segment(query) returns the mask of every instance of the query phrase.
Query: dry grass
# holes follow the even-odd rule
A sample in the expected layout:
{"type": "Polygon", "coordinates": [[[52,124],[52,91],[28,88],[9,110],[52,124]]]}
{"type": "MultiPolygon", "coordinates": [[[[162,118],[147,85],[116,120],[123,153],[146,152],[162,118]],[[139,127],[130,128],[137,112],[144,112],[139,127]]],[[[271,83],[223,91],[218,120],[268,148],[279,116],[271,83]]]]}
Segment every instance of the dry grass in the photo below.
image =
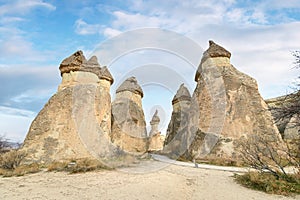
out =
{"type": "Polygon", "coordinates": [[[108,167],[98,160],[94,159],[78,159],[80,160],[61,161],[54,162],[49,165],[48,166],[47,170],[50,171],[63,171],[71,173],[81,173],[98,170],[104,170],[102,169],[109,170],[113,169],[112,167],[108,167]]]}
{"type": "Polygon", "coordinates": [[[23,158],[25,157],[26,153],[21,151],[15,150],[11,150],[5,153],[0,155],[0,168],[6,169],[9,170],[13,170],[17,168],[20,164],[23,158]]]}
{"type": "Polygon", "coordinates": [[[196,160],[197,163],[210,164],[210,165],[225,166],[243,167],[247,166],[244,164],[246,163],[244,163],[240,161],[229,159],[220,158],[214,157],[216,158],[211,158],[203,160],[196,160]]]}
{"type": "Polygon", "coordinates": [[[137,164],[142,160],[149,159],[149,158],[142,156],[136,156],[128,154],[123,154],[125,155],[118,156],[104,161],[106,164],[112,168],[116,168],[129,167],[133,165],[137,164]]]}
{"type": "Polygon", "coordinates": [[[2,175],[4,177],[21,176],[26,175],[24,174],[29,174],[36,173],[40,171],[40,166],[38,164],[34,163],[33,164],[27,165],[20,165],[14,169],[6,169],[0,168],[0,175],[2,175]]]}
{"type": "MultiPolygon", "coordinates": [[[[71,173],[69,174],[76,173],[83,173],[91,171],[100,170],[110,170],[114,168],[108,167],[99,161],[98,160],[84,159],[80,159],[78,160],[62,161],[54,162],[48,165],[47,170],[50,171],[63,171],[71,173]]],[[[28,174],[40,172],[44,167],[43,166],[36,163],[31,163],[33,164],[23,165],[19,165],[12,167],[0,167],[0,176],[7,177],[18,176],[22,176],[28,174]]],[[[13,165],[8,165],[11,166],[13,165]]]]}
{"type": "MultiPolygon", "coordinates": [[[[203,159],[196,159],[196,162],[199,164],[205,164],[221,166],[231,166],[240,167],[244,167],[247,165],[241,161],[231,159],[227,159],[219,157],[213,156],[208,156],[203,159]]],[[[184,158],[184,157],[180,157],[176,159],[179,161],[186,162],[190,162],[190,160],[184,158]]]]}
{"type": "Polygon", "coordinates": [[[26,153],[21,151],[15,150],[11,150],[7,152],[0,155],[0,175],[4,177],[18,176],[22,176],[26,174],[35,173],[40,171],[40,167],[38,164],[34,163],[27,165],[20,165],[21,161],[22,161],[26,154],[26,153]]]}
{"type": "Polygon", "coordinates": [[[237,175],[237,174],[234,176],[237,183],[238,183],[248,188],[265,192],[270,194],[274,194],[290,196],[291,195],[300,194],[300,174],[295,174],[286,176],[282,174],[279,178],[277,178],[273,175],[270,173],[250,172],[242,175],[237,175]]]}

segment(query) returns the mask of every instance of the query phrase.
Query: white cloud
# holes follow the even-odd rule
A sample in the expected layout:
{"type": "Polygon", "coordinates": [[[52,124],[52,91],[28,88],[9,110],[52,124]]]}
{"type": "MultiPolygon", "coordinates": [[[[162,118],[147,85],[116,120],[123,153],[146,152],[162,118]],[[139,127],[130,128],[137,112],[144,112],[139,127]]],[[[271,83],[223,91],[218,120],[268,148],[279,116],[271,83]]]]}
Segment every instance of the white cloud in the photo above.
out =
{"type": "Polygon", "coordinates": [[[26,38],[22,36],[22,31],[19,30],[14,28],[5,28],[1,29],[0,27],[0,34],[2,31],[3,35],[3,36],[0,40],[0,54],[4,57],[0,57],[0,61],[5,62],[3,63],[9,62],[9,59],[16,59],[13,61],[17,61],[17,59],[22,60],[22,62],[27,61],[44,61],[48,59],[49,59],[49,54],[45,54],[44,52],[40,52],[34,49],[34,47],[33,43],[25,39],[26,38]],[[4,33],[7,31],[9,33],[4,33]],[[5,60],[3,59],[1,58],[5,58],[5,60]],[[10,36],[9,34],[10,31],[10,36]]]}
{"type": "Polygon", "coordinates": [[[17,58],[23,61],[40,61],[45,60],[46,56],[39,52],[34,49],[34,43],[29,39],[32,36],[20,26],[19,22],[31,21],[27,19],[27,14],[30,14],[34,9],[39,8],[43,8],[47,10],[52,11],[56,9],[55,6],[42,0],[13,0],[11,1],[5,1],[0,7],[0,53],[5,59],[0,58],[0,61],[5,62],[3,63],[9,62],[9,59],[18,57],[17,58]]]}
{"type": "Polygon", "coordinates": [[[36,113],[29,111],[21,109],[17,109],[9,107],[0,106],[0,124],[1,130],[0,135],[2,135],[6,138],[14,142],[22,142],[25,138],[26,134],[29,129],[29,127],[36,114],[36,113]]]}
{"type": "Polygon", "coordinates": [[[278,9],[276,10],[285,9],[295,9],[300,8],[300,4],[298,0],[279,1],[277,1],[279,0],[264,0],[266,1],[261,1],[255,5],[255,7],[259,7],[265,10],[273,10],[278,9]]]}
{"type": "Polygon", "coordinates": [[[120,11],[116,11],[112,13],[116,18],[117,19],[113,22],[113,26],[117,27],[122,28],[130,29],[142,26],[145,27],[158,27],[164,25],[165,21],[167,21],[166,19],[162,20],[157,16],[146,16],[138,13],[136,14],[128,14],[124,12],[120,11]]]}
{"type": "Polygon", "coordinates": [[[122,33],[121,31],[111,28],[105,28],[103,32],[104,36],[106,36],[108,38],[114,37],[122,33]]]}
{"type": "Polygon", "coordinates": [[[15,116],[16,115],[20,116],[33,118],[34,117],[36,113],[35,113],[31,111],[20,109],[12,108],[10,107],[0,106],[0,113],[3,114],[7,115],[11,115],[15,116]]]}
{"type": "Polygon", "coordinates": [[[80,35],[88,35],[97,34],[99,33],[101,29],[101,25],[96,24],[92,25],[94,24],[89,24],[83,20],[82,19],[78,19],[75,23],[75,32],[80,35]]]}
{"type": "Polygon", "coordinates": [[[25,21],[25,19],[20,17],[2,17],[0,20],[0,24],[9,24],[19,22],[25,21]]]}
{"type": "Polygon", "coordinates": [[[8,1],[10,2],[1,6],[0,7],[0,16],[2,15],[6,15],[15,14],[20,15],[26,14],[32,10],[33,9],[39,7],[41,7],[49,10],[52,11],[56,9],[56,7],[49,3],[47,3],[42,0],[18,0],[16,1],[8,1]]]}
{"type": "Polygon", "coordinates": [[[2,55],[7,56],[11,56],[9,55],[15,56],[26,55],[30,55],[32,47],[31,48],[32,44],[31,43],[23,39],[22,37],[18,36],[13,36],[1,42],[0,43],[1,44],[0,51],[2,55]]]}
{"type": "MultiPolygon", "coordinates": [[[[284,94],[285,90],[295,77],[290,69],[293,58],[290,53],[299,47],[300,37],[296,30],[300,28],[300,23],[290,19],[286,12],[271,12],[276,10],[300,8],[300,1],[291,1],[287,4],[271,1],[241,3],[238,1],[184,1],[140,1],[133,2],[133,5],[127,10],[119,10],[112,12],[114,19],[107,28],[107,30],[127,31],[138,28],[151,27],[157,27],[172,30],[190,37],[196,41],[206,49],[208,40],[212,39],[232,52],[232,60],[234,65],[239,69],[249,74],[257,79],[264,97],[269,97],[284,94]],[[281,18],[285,20],[276,22],[281,18]]],[[[200,60],[202,55],[198,55],[200,60]]],[[[110,34],[104,34],[106,37],[110,34]]]]}

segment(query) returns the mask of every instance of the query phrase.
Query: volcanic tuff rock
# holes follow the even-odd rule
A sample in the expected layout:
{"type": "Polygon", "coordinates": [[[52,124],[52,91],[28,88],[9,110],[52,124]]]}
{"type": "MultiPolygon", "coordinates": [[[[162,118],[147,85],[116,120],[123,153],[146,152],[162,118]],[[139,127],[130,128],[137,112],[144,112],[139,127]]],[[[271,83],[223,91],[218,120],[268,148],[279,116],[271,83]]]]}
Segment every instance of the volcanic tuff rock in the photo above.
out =
{"type": "Polygon", "coordinates": [[[282,116],[282,112],[293,105],[294,105],[295,101],[299,98],[299,94],[293,94],[295,93],[291,94],[274,98],[265,100],[269,107],[274,118],[279,131],[283,138],[284,139],[295,139],[300,138],[299,129],[300,131],[299,122],[300,118],[296,116],[298,115],[287,115],[284,117],[279,117],[282,116]]]}
{"type": "Polygon", "coordinates": [[[298,115],[293,115],[293,116],[287,124],[284,131],[284,139],[289,139],[287,140],[296,139],[300,139],[300,135],[299,122],[300,120],[298,115]]]}
{"type": "Polygon", "coordinates": [[[115,150],[115,148],[111,142],[109,137],[111,129],[111,107],[110,86],[113,82],[113,78],[106,67],[100,68],[96,57],[92,57],[88,62],[80,50],[61,62],[60,68],[62,77],[62,82],[59,87],[57,93],[52,96],[48,102],[33,121],[23,145],[22,149],[28,152],[25,162],[36,162],[48,164],[54,161],[58,161],[71,159],[92,158],[103,158],[112,157],[115,150]]]}
{"type": "MultiPolygon", "coordinates": [[[[32,123],[21,150],[28,152],[24,162],[36,162],[48,164],[54,161],[87,158],[109,159],[124,152],[137,153],[143,153],[148,150],[160,150],[163,138],[158,130],[159,119],[157,111],[154,115],[150,123],[152,127],[149,138],[147,136],[145,119],[142,105],[143,91],[134,77],[129,78],[122,83],[117,90],[115,100],[111,104],[110,87],[114,80],[108,69],[100,66],[95,56],[87,60],[80,50],[69,57],[63,60],[59,68],[62,76],[62,81],[58,88],[57,93],[53,95],[32,123]]],[[[187,159],[196,158],[207,158],[207,154],[224,159],[238,159],[236,144],[240,138],[255,134],[271,135],[273,139],[281,140],[280,135],[266,104],[259,94],[256,81],[252,78],[233,67],[230,62],[231,53],[224,48],[209,40],[209,48],[204,53],[195,77],[197,84],[192,97],[186,87],[182,84],[172,100],[173,110],[167,133],[163,151],[172,155],[181,156],[187,159]]],[[[293,120],[299,120],[294,118],[284,121],[283,127],[284,135],[292,135],[285,131],[287,127],[291,127],[293,120]]]]}
{"type": "MultiPolygon", "coordinates": [[[[277,111],[282,107],[284,102],[287,98],[287,96],[282,96],[274,98],[265,100],[265,101],[270,109],[271,113],[274,118],[274,119],[278,118],[279,116],[277,111]]],[[[276,121],[276,119],[275,121],[277,126],[280,133],[284,136],[283,134],[286,126],[290,120],[290,118],[286,118],[284,119],[276,121]]]]}
{"type": "Polygon", "coordinates": [[[188,119],[190,109],[191,97],[190,93],[186,87],[182,84],[181,84],[174,97],[172,101],[173,110],[172,112],[171,119],[168,126],[166,137],[164,143],[164,151],[168,152],[172,152],[178,155],[184,152],[185,150],[185,145],[182,144],[186,141],[185,136],[186,131],[187,133],[187,128],[189,117],[188,119]]]}
{"type": "Polygon", "coordinates": [[[174,127],[175,131],[169,131],[167,137],[165,144],[169,143],[170,132],[176,132],[176,130],[185,129],[186,144],[180,144],[187,148],[187,152],[183,155],[186,159],[199,158],[203,159],[208,154],[223,158],[236,159],[236,142],[240,137],[252,134],[270,134],[279,139],[281,138],[276,126],[265,102],[259,94],[257,84],[255,80],[247,75],[239,71],[231,65],[230,60],[231,53],[222,47],[210,40],[208,50],[204,52],[201,62],[195,76],[195,80],[197,85],[192,97],[188,118],[188,124],[181,125],[182,121],[172,117],[168,130],[174,127]],[[174,126],[179,123],[181,126],[174,126]]]}
{"type": "Polygon", "coordinates": [[[117,94],[122,92],[129,91],[140,96],[142,97],[140,98],[143,98],[143,94],[144,96],[142,89],[137,82],[136,78],[135,77],[131,77],[127,79],[118,87],[118,89],[116,91],[117,94]]]}
{"type": "Polygon", "coordinates": [[[151,151],[155,151],[162,150],[163,148],[164,140],[165,138],[162,134],[161,136],[161,132],[159,132],[158,128],[159,122],[160,124],[160,119],[158,115],[158,112],[157,109],[153,116],[151,121],[150,122],[151,128],[149,136],[149,145],[148,150],[151,151]]]}
{"type": "Polygon", "coordinates": [[[151,128],[149,135],[150,138],[153,134],[154,135],[159,132],[158,128],[159,122],[160,124],[160,119],[158,115],[158,111],[156,110],[150,122],[151,128]]]}
{"type": "Polygon", "coordinates": [[[130,77],[123,82],[119,87],[116,92],[116,97],[112,104],[112,127],[111,138],[113,143],[117,145],[122,149],[129,152],[147,152],[147,139],[146,124],[143,110],[142,106],[142,102],[143,92],[140,86],[139,86],[135,77],[130,77]]]}

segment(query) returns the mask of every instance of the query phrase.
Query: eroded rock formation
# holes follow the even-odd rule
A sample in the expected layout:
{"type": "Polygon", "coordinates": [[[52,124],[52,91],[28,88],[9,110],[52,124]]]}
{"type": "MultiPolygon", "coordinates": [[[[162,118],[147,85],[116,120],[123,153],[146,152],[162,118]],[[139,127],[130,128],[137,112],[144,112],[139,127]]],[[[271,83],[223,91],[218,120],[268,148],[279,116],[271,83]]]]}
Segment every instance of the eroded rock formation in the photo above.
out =
{"type": "Polygon", "coordinates": [[[230,61],[231,53],[224,48],[209,40],[209,48],[204,52],[198,69],[195,76],[195,80],[197,84],[190,102],[190,107],[186,106],[185,113],[186,117],[180,117],[180,114],[173,111],[172,118],[169,125],[167,136],[165,143],[166,147],[171,144],[171,140],[176,141],[173,135],[176,135],[178,142],[173,142],[172,150],[176,149],[180,149],[180,155],[186,159],[202,159],[214,157],[226,159],[238,159],[236,143],[241,137],[246,137],[250,134],[269,134],[280,140],[280,135],[266,104],[259,93],[257,84],[255,80],[249,76],[239,71],[231,65],[230,61]]]}
{"type": "Polygon", "coordinates": [[[23,145],[22,150],[26,150],[27,154],[25,161],[43,163],[47,164],[52,162],[72,159],[91,158],[105,158],[113,156],[114,148],[110,141],[111,121],[111,107],[110,86],[113,82],[113,78],[106,67],[99,66],[96,56],[87,61],[82,52],[79,51],[62,61],[60,67],[62,81],[58,88],[57,93],[52,96],[48,102],[33,121],[23,145]]]}
{"type": "Polygon", "coordinates": [[[163,149],[164,140],[165,138],[161,133],[158,128],[160,121],[160,119],[158,115],[158,112],[157,109],[153,116],[151,122],[150,120],[151,129],[149,135],[149,144],[148,151],[158,151],[163,149]]]}
{"type": "Polygon", "coordinates": [[[288,140],[291,139],[299,139],[300,137],[299,128],[300,130],[299,123],[300,118],[296,115],[287,114],[287,112],[283,117],[282,113],[285,109],[287,107],[291,107],[296,99],[298,99],[298,94],[291,94],[283,96],[265,100],[270,109],[271,112],[274,118],[279,131],[283,138],[288,140]]]}
{"type": "Polygon", "coordinates": [[[191,118],[195,118],[193,122],[198,124],[190,124],[190,127],[194,126],[198,126],[194,136],[195,140],[191,144],[189,150],[189,154],[198,157],[203,157],[208,153],[212,153],[219,157],[235,159],[236,151],[235,142],[243,136],[247,138],[248,134],[268,134],[280,139],[280,135],[266,104],[259,93],[257,84],[255,80],[249,76],[237,70],[230,62],[231,53],[222,47],[210,40],[208,50],[204,52],[200,65],[196,73],[195,78],[197,85],[193,95],[195,105],[197,113],[193,113],[191,118]]]}
{"type": "MultiPolygon", "coordinates": [[[[160,120],[156,111],[150,123],[152,128],[147,137],[145,117],[142,106],[143,91],[135,77],[128,78],[117,89],[115,99],[111,104],[110,87],[114,80],[106,67],[100,67],[96,57],[92,56],[88,61],[80,50],[61,62],[59,69],[62,77],[62,81],[58,88],[57,93],[53,95],[35,119],[32,124],[22,147],[27,153],[26,161],[30,162],[49,163],[56,161],[86,158],[96,158],[106,160],[124,152],[141,154],[150,151],[161,150],[164,141],[163,151],[176,158],[180,156],[186,159],[209,159],[209,155],[224,159],[238,159],[236,142],[241,138],[254,134],[271,135],[273,139],[281,139],[278,129],[275,125],[271,114],[266,103],[259,94],[256,80],[234,68],[230,62],[231,53],[224,48],[210,41],[208,49],[204,53],[195,77],[197,85],[192,96],[182,83],[172,101],[173,110],[165,141],[158,129],[160,120]]],[[[284,135],[290,137],[291,133],[287,131],[296,118],[290,118],[278,127],[284,126],[284,135]]]]}
{"type": "Polygon", "coordinates": [[[140,86],[139,86],[135,77],[130,77],[123,82],[119,87],[116,92],[116,97],[112,104],[112,129],[111,136],[112,142],[118,146],[125,151],[133,153],[137,152],[142,153],[147,151],[147,139],[146,124],[143,110],[142,106],[142,102],[143,92],[140,86]]]}
{"type": "Polygon", "coordinates": [[[190,109],[191,97],[190,93],[186,87],[182,83],[177,91],[177,92],[173,98],[172,103],[173,109],[170,122],[169,123],[164,144],[164,151],[169,152],[171,152],[177,155],[177,156],[183,153],[186,149],[184,144],[186,141],[187,126],[189,121],[189,113],[190,109]]]}
{"type": "Polygon", "coordinates": [[[284,131],[284,139],[290,140],[299,139],[300,139],[299,126],[299,122],[300,120],[298,115],[293,115],[290,120],[287,124],[284,131]]]}

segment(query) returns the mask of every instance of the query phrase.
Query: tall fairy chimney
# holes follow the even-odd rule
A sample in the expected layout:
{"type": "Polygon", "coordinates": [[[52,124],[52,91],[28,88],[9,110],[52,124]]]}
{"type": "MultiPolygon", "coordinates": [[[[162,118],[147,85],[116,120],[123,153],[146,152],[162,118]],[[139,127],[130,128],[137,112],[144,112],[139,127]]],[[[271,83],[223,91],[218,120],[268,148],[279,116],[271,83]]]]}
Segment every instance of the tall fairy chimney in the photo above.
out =
{"type": "Polygon", "coordinates": [[[139,85],[135,77],[130,77],[123,82],[116,91],[116,97],[112,104],[112,133],[111,135],[112,141],[122,149],[129,152],[145,152],[147,149],[147,138],[146,125],[145,118],[142,106],[142,101],[143,93],[142,89],[139,85]]]}
{"type": "Polygon", "coordinates": [[[160,119],[158,115],[158,111],[156,110],[153,116],[151,122],[150,120],[151,129],[149,134],[149,138],[150,137],[154,135],[159,132],[158,128],[159,122],[160,124],[160,119]]]}
{"type": "Polygon", "coordinates": [[[164,144],[165,145],[169,144],[178,133],[183,131],[183,130],[187,128],[188,119],[188,115],[191,101],[191,97],[190,93],[186,87],[182,84],[181,84],[174,97],[172,101],[173,110],[172,114],[171,119],[168,126],[166,137],[164,144]]]}

